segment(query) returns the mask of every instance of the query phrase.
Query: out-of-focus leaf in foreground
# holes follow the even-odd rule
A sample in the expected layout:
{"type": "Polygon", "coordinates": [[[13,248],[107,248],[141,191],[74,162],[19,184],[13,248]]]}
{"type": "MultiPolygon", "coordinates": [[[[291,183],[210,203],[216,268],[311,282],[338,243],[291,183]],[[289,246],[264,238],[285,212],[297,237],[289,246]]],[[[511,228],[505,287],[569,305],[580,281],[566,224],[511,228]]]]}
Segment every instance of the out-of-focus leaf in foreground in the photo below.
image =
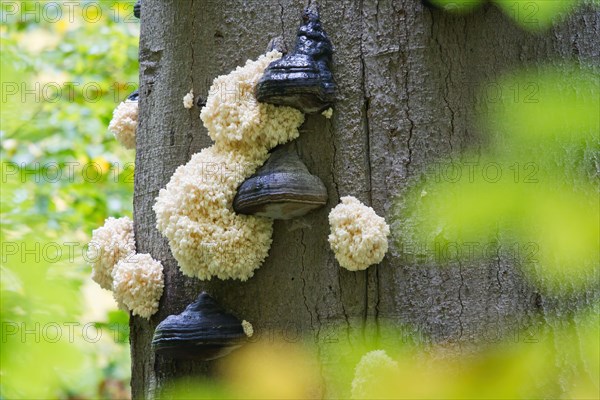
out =
{"type": "MultiPolygon", "coordinates": [[[[600,206],[598,200],[598,134],[600,127],[600,84],[597,71],[567,67],[560,70],[549,69],[530,71],[502,79],[498,85],[500,94],[490,105],[490,112],[481,122],[491,134],[489,150],[481,155],[467,154],[463,160],[435,164],[427,180],[415,186],[405,199],[408,205],[399,221],[410,221],[416,237],[435,249],[440,242],[467,243],[483,243],[499,241],[500,246],[515,242],[522,245],[516,261],[541,288],[551,290],[569,290],[593,282],[598,272],[600,248],[600,206]],[[534,251],[523,251],[528,246],[534,251]]],[[[399,241],[408,233],[399,228],[395,233],[399,241]]]]}
{"type": "Polygon", "coordinates": [[[330,343],[320,343],[319,351],[305,343],[267,340],[248,345],[217,362],[217,374],[208,381],[184,379],[168,388],[164,394],[169,398],[194,399],[205,398],[218,399],[241,398],[308,398],[403,399],[503,399],[526,398],[597,398],[600,388],[599,376],[600,360],[598,303],[593,308],[568,318],[533,319],[529,325],[505,337],[498,337],[491,332],[489,344],[458,352],[454,344],[418,343],[417,335],[399,336],[399,326],[386,324],[368,325],[363,332],[350,333],[345,325],[334,326],[326,335],[343,339],[330,343]]]}
{"type": "Polygon", "coordinates": [[[467,12],[483,4],[483,0],[428,0],[429,3],[444,10],[444,11],[456,13],[462,13],[467,12]]]}
{"type": "MultiPolygon", "coordinates": [[[[580,0],[492,0],[491,2],[495,4],[510,18],[522,28],[531,31],[542,31],[548,28],[558,20],[566,15],[576,7],[584,2],[580,0]]],[[[447,12],[459,14],[463,14],[474,10],[485,3],[483,0],[427,0],[427,2],[447,12]]]]}
{"type": "Polygon", "coordinates": [[[555,21],[569,12],[581,2],[580,0],[494,0],[495,3],[510,17],[518,24],[522,27],[529,30],[542,30],[547,28],[555,21]]]}
{"type": "Polygon", "coordinates": [[[436,344],[427,354],[420,351],[396,356],[388,350],[385,354],[393,360],[394,365],[381,354],[367,353],[357,366],[353,382],[354,398],[435,399],[503,399],[526,398],[558,398],[565,392],[568,398],[597,398],[600,388],[598,371],[600,360],[598,337],[600,333],[597,313],[589,310],[576,317],[579,321],[551,320],[546,323],[538,321],[535,335],[524,332],[472,352],[454,353],[436,344]]]}

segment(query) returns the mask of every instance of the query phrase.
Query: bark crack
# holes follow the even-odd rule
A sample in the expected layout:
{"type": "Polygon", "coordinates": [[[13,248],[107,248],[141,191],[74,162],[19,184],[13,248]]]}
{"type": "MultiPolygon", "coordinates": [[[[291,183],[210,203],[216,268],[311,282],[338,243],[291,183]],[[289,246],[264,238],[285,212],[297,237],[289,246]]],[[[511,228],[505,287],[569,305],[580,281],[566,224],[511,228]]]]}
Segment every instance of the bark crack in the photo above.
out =
{"type": "Polygon", "coordinates": [[[283,5],[281,1],[278,1],[278,4],[280,8],[280,20],[281,26],[282,38],[285,46],[286,40],[285,36],[284,19],[284,9],[283,5]]]}
{"type": "Polygon", "coordinates": [[[460,312],[458,317],[459,327],[460,327],[459,342],[462,340],[464,330],[463,327],[463,323],[462,318],[464,311],[464,305],[462,297],[462,293],[464,286],[464,280],[462,264],[460,261],[458,261],[460,281],[460,284],[458,292],[458,298],[460,305],[460,312]]]}
{"type": "Polygon", "coordinates": [[[333,150],[333,155],[331,163],[331,172],[330,170],[333,185],[335,188],[337,198],[340,194],[335,172],[337,170],[336,168],[337,148],[335,135],[334,137],[332,126],[330,122],[327,122],[329,134],[331,140],[329,142],[331,143],[333,150]]]}
{"type": "Polygon", "coordinates": [[[314,332],[313,314],[308,304],[308,300],[305,292],[306,288],[305,265],[304,258],[307,248],[307,247],[304,241],[304,228],[301,232],[301,244],[303,249],[301,259],[300,258],[301,264],[301,271],[302,287],[302,291],[303,301],[306,309],[310,317],[310,322],[311,330],[314,332]]]}
{"type": "MultiPolygon", "coordinates": [[[[361,0],[360,5],[361,27],[360,57],[361,71],[361,87],[363,98],[364,124],[365,144],[366,160],[365,158],[366,165],[365,169],[368,201],[371,206],[373,205],[372,184],[370,137],[370,123],[369,119],[370,109],[370,97],[368,93],[366,65],[365,60],[365,17],[364,2],[361,0]]],[[[368,273],[365,273],[365,297],[364,302],[366,313],[368,313],[369,305],[369,284],[368,273]]],[[[342,306],[348,329],[347,334],[349,339],[349,334],[350,324],[344,308],[342,300],[342,306]]],[[[366,324],[367,320],[366,315],[362,324],[366,324]]],[[[340,294],[341,292],[341,281],[340,283],[340,294]]],[[[338,280],[341,278],[338,273],[338,280]]]]}
{"type": "Polygon", "coordinates": [[[342,285],[340,273],[341,271],[342,270],[338,269],[337,280],[338,278],[338,284],[340,292],[340,302],[344,319],[346,323],[346,335],[348,339],[350,336],[349,332],[350,330],[350,324],[348,314],[347,314],[343,299],[342,290],[342,285]]]}
{"type": "Polygon", "coordinates": [[[375,318],[377,327],[379,333],[379,322],[378,324],[379,308],[381,299],[380,292],[379,281],[380,283],[379,277],[380,279],[379,271],[379,267],[376,267],[376,272],[377,292],[377,299],[375,305],[375,318]]]}
{"type": "Polygon", "coordinates": [[[412,153],[413,151],[411,145],[411,141],[413,137],[414,128],[415,126],[414,122],[410,116],[410,110],[409,87],[408,83],[409,75],[409,71],[406,67],[405,78],[405,90],[407,98],[407,102],[405,112],[406,119],[408,120],[410,125],[409,128],[408,138],[407,139],[406,144],[408,152],[408,160],[405,165],[407,178],[409,173],[409,167],[412,161],[412,153]]]}
{"type": "MultiPolygon", "coordinates": [[[[408,154],[408,160],[405,164],[407,179],[409,174],[409,167],[412,161],[412,151],[411,142],[413,135],[415,124],[410,115],[410,103],[409,84],[410,72],[407,64],[405,62],[404,69],[405,67],[404,76],[404,89],[406,97],[406,107],[404,111],[405,117],[409,122],[410,126],[409,127],[408,137],[406,143],[408,154]]],[[[404,27],[405,33],[407,40],[406,47],[410,49],[409,43],[410,33],[405,19],[404,27]]],[[[402,55],[406,61],[408,58],[408,50],[404,50],[402,55]]]]}
{"type": "MultiPolygon", "coordinates": [[[[450,128],[448,142],[450,149],[450,156],[452,160],[453,149],[452,138],[453,138],[455,117],[455,113],[450,104],[448,97],[450,90],[451,64],[450,59],[448,59],[446,76],[444,78],[445,89],[442,93],[442,97],[448,110],[450,114],[450,128]]],[[[439,50],[440,60],[443,64],[445,62],[443,47],[438,37],[438,35],[434,35],[434,24],[433,13],[432,15],[432,20],[431,33],[437,45],[439,50]]]]}
{"type": "Polygon", "coordinates": [[[499,229],[497,229],[496,234],[496,238],[498,245],[497,244],[496,255],[496,260],[497,266],[496,277],[497,283],[499,288],[500,296],[502,295],[503,287],[501,281],[500,273],[501,267],[500,245],[499,229]]]}
{"type": "MultiPolygon", "coordinates": [[[[195,63],[194,48],[194,39],[197,37],[196,32],[196,17],[195,13],[194,0],[190,1],[191,26],[192,34],[189,41],[191,61],[190,70],[190,77],[191,87],[193,91],[194,85],[194,67],[195,63]]],[[[189,130],[186,136],[188,140],[186,153],[188,161],[191,157],[191,150],[194,137],[193,132],[194,126],[194,122],[192,117],[190,115],[190,125],[189,130]]]]}
{"type": "Polygon", "coordinates": [[[189,38],[189,42],[191,55],[190,80],[193,89],[194,81],[193,76],[195,59],[194,58],[194,40],[197,36],[196,37],[195,23],[194,0],[190,0],[190,10],[192,23],[191,24],[192,34],[189,38]]]}
{"type": "MultiPolygon", "coordinates": [[[[449,139],[448,139],[450,150],[451,156],[452,158],[453,148],[452,140],[454,131],[455,119],[455,113],[451,106],[448,100],[448,96],[450,92],[450,87],[449,87],[451,72],[451,65],[449,61],[448,63],[447,74],[445,78],[445,91],[443,95],[443,98],[446,104],[446,106],[450,113],[450,124],[449,139]]],[[[441,51],[441,45],[440,48],[441,51]]]]}
{"type": "Polygon", "coordinates": [[[370,141],[370,123],[369,119],[370,107],[370,98],[367,93],[366,72],[365,58],[364,57],[363,41],[361,40],[360,60],[361,62],[361,87],[363,95],[363,107],[365,119],[364,129],[365,133],[366,168],[367,182],[367,191],[369,199],[369,204],[372,205],[372,199],[371,164],[370,141]]]}

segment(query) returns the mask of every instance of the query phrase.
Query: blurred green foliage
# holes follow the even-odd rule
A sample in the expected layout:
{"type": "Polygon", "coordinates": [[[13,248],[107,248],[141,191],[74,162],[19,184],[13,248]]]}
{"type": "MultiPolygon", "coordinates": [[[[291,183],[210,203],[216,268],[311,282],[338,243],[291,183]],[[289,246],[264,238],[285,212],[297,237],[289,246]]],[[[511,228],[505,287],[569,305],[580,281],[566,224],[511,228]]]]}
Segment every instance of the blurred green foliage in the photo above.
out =
{"type": "MultiPolygon", "coordinates": [[[[563,16],[580,4],[585,2],[582,0],[490,0],[495,4],[509,17],[522,28],[533,31],[543,30],[551,26],[555,21],[563,16]]],[[[484,4],[486,0],[427,0],[432,4],[448,12],[457,13],[466,13],[484,4]]]]}
{"type": "MultiPolygon", "coordinates": [[[[165,389],[164,397],[182,399],[296,399],[341,398],[390,399],[509,399],[560,398],[595,399],[599,393],[600,328],[598,312],[584,312],[575,318],[553,318],[531,322],[531,326],[524,330],[517,329],[506,337],[499,337],[496,332],[490,332],[489,340],[479,346],[457,352],[456,343],[437,344],[415,340],[413,335],[404,336],[414,330],[408,327],[382,324],[365,326],[364,332],[356,332],[343,340],[320,342],[318,351],[312,343],[271,338],[250,343],[217,362],[217,374],[209,380],[185,379],[174,383],[165,389]],[[392,368],[377,359],[361,370],[356,368],[362,357],[373,350],[383,350],[397,365],[392,368]]],[[[338,334],[344,331],[343,327],[333,326],[327,329],[338,334]]]]}
{"type": "MultiPolygon", "coordinates": [[[[600,85],[598,69],[578,68],[569,65],[559,68],[542,68],[510,75],[500,79],[490,92],[490,85],[482,96],[488,104],[488,112],[481,116],[481,125],[490,136],[490,142],[484,152],[463,154],[463,159],[437,163],[426,179],[414,187],[408,197],[408,208],[398,218],[414,221],[415,240],[425,243],[432,249],[445,249],[440,243],[483,243],[498,242],[498,246],[508,248],[512,242],[522,245],[516,260],[528,277],[542,290],[558,293],[574,289],[579,290],[597,281],[600,247],[600,206],[598,200],[598,177],[597,172],[599,143],[597,136],[600,129],[600,85]]],[[[396,232],[399,241],[410,236],[407,232],[396,232]]]]}
{"type": "Polygon", "coordinates": [[[128,316],[115,308],[90,281],[90,270],[84,258],[91,232],[109,216],[132,215],[134,153],[122,149],[107,130],[113,108],[137,87],[139,22],[132,16],[132,2],[105,1],[59,2],[31,1],[6,1],[1,4],[1,105],[2,175],[0,239],[2,243],[1,332],[2,340],[0,397],[5,398],[121,398],[129,396],[128,316]]]}

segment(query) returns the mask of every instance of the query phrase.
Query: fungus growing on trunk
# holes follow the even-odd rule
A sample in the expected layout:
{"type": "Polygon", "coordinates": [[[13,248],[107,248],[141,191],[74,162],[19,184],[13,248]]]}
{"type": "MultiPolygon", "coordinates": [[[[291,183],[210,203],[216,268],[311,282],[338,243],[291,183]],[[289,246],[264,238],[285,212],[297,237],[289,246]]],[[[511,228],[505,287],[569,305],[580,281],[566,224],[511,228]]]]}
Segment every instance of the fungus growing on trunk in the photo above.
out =
{"type": "Polygon", "coordinates": [[[124,258],[135,253],[136,249],[133,227],[133,221],[127,217],[118,218],[108,217],[103,226],[92,231],[92,238],[88,246],[86,259],[89,261],[92,267],[92,279],[103,288],[108,290],[112,290],[113,286],[112,272],[115,265],[124,258]]]}
{"type": "Polygon", "coordinates": [[[254,333],[254,329],[251,323],[245,320],[243,320],[242,323],[243,330],[247,337],[252,337],[254,333]]]}
{"type": "Polygon", "coordinates": [[[257,99],[262,102],[293,107],[298,109],[305,113],[311,113],[320,112],[326,109],[333,103],[336,86],[330,69],[333,50],[331,43],[321,24],[317,5],[315,1],[305,9],[302,16],[302,23],[297,33],[297,39],[294,51],[275,61],[270,64],[258,84],[257,89],[257,99]]]}
{"type": "Polygon", "coordinates": [[[330,119],[332,119],[331,118],[333,114],[333,110],[331,107],[325,110],[321,113],[325,118],[330,119]]]}
{"type": "Polygon", "coordinates": [[[155,260],[148,254],[136,254],[119,261],[114,267],[112,271],[113,285],[113,293],[116,301],[131,310],[134,315],[138,315],[144,318],[148,318],[158,310],[158,303],[162,294],[164,286],[163,275],[163,267],[160,261],[155,260]]]}
{"type": "Polygon", "coordinates": [[[175,315],[170,315],[157,326],[152,342],[153,347],[156,353],[172,358],[181,359],[211,360],[223,357],[239,347],[246,341],[247,335],[242,322],[233,315],[224,311],[208,293],[202,292],[194,302],[187,306],[182,313],[175,315]]]}
{"type": "Polygon", "coordinates": [[[113,116],[108,128],[113,134],[119,143],[121,143],[126,149],[134,149],[136,142],[136,131],[138,120],[138,101],[139,95],[138,91],[135,91],[124,101],[119,104],[113,112],[113,116]]]}
{"type": "Polygon", "coordinates": [[[363,270],[372,265],[382,261],[388,248],[387,238],[391,232],[384,218],[378,216],[372,208],[362,204],[357,198],[350,196],[341,197],[341,203],[332,209],[329,215],[329,221],[331,232],[328,239],[336,258],[342,267],[352,271],[363,270]]]}
{"type": "Polygon", "coordinates": [[[289,144],[280,147],[273,151],[265,164],[253,175],[241,184],[233,201],[233,208],[237,213],[267,217],[273,219],[289,219],[302,216],[313,210],[324,206],[328,200],[327,191],[322,181],[316,176],[311,174],[298,156],[294,146],[289,144]]]}
{"type": "Polygon", "coordinates": [[[139,19],[141,16],[141,4],[142,0],[137,0],[135,4],[134,3],[133,12],[134,16],[139,19]]]}
{"type": "Polygon", "coordinates": [[[183,102],[184,108],[189,109],[191,109],[194,105],[194,93],[192,88],[183,98],[183,102]]]}
{"type": "Polygon", "coordinates": [[[276,106],[257,102],[254,96],[255,86],[267,65],[282,55],[276,51],[272,51],[254,61],[247,60],[245,66],[237,68],[229,74],[215,78],[208,97],[200,116],[215,144],[192,156],[190,161],[176,170],[166,187],[160,191],[153,208],[157,218],[157,229],[167,238],[172,252],[183,274],[205,280],[215,276],[221,279],[239,279],[244,281],[251,277],[267,256],[271,244],[272,221],[265,218],[236,214],[231,206],[238,186],[266,161],[269,149],[299,136],[298,128],[304,120],[303,114],[294,108],[276,106]]]}

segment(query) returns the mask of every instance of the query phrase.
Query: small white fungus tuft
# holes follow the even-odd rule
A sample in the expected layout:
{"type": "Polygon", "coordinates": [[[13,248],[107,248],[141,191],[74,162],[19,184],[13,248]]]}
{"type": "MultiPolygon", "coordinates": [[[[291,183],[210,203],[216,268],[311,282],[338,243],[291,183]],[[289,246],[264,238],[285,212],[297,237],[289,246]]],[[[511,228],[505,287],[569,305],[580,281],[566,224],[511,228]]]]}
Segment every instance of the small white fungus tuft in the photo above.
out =
{"type": "Polygon", "coordinates": [[[144,318],[148,318],[158,310],[158,303],[162,295],[164,286],[163,275],[163,267],[160,261],[156,261],[148,254],[136,254],[120,261],[116,264],[112,272],[114,284],[114,296],[117,302],[125,306],[132,311],[133,315],[138,315],[144,318]]]}
{"type": "Polygon", "coordinates": [[[394,374],[398,372],[398,363],[388,356],[384,350],[376,350],[367,353],[363,356],[355,368],[355,374],[352,382],[351,393],[351,399],[373,398],[382,388],[394,374]]]}
{"type": "Polygon", "coordinates": [[[127,100],[121,102],[113,112],[113,116],[108,128],[114,135],[118,142],[128,149],[134,149],[136,144],[136,131],[138,120],[138,101],[127,100]]]}
{"type": "Polygon", "coordinates": [[[92,239],[88,246],[87,257],[92,267],[92,279],[100,285],[103,289],[111,290],[113,281],[111,274],[114,266],[122,259],[135,253],[136,248],[135,243],[133,227],[133,221],[127,217],[118,218],[108,217],[102,227],[95,229],[92,233],[92,239]]]}
{"type": "Polygon", "coordinates": [[[193,107],[194,103],[194,93],[192,88],[189,93],[186,94],[183,98],[183,102],[184,108],[189,109],[190,109],[193,107]]]}
{"type": "Polygon", "coordinates": [[[194,155],[188,163],[177,168],[166,187],[160,191],[153,208],[157,218],[157,228],[168,240],[173,255],[185,275],[207,280],[215,276],[221,279],[238,279],[244,281],[251,277],[267,256],[272,240],[272,220],[264,218],[237,214],[233,211],[232,204],[238,186],[266,161],[269,149],[298,137],[298,128],[305,118],[301,112],[289,107],[278,107],[257,102],[254,96],[254,88],[269,63],[280,57],[281,53],[274,51],[262,56],[256,61],[247,61],[245,66],[239,67],[228,75],[220,76],[215,79],[206,103],[201,112],[201,118],[215,144],[194,155]]]}
{"type": "Polygon", "coordinates": [[[245,320],[243,320],[242,323],[243,330],[247,337],[252,337],[254,333],[254,331],[253,327],[251,323],[245,320]]]}
{"type": "Polygon", "coordinates": [[[351,271],[363,270],[372,265],[382,261],[388,249],[388,244],[387,240],[390,230],[384,218],[378,216],[372,208],[362,204],[357,198],[350,196],[341,197],[341,203],[331,210],[329,217],[329,221],[331,232],[328,238],[331,248],[341,266],[351,271]]]}
{"type": "Polygon", "coordinates": [[[333,113],[333,109],[331,107],[326,110],[324,110],[321,114],[326,117],[324,118],[330,119],[332,117],[333,113]]]}

